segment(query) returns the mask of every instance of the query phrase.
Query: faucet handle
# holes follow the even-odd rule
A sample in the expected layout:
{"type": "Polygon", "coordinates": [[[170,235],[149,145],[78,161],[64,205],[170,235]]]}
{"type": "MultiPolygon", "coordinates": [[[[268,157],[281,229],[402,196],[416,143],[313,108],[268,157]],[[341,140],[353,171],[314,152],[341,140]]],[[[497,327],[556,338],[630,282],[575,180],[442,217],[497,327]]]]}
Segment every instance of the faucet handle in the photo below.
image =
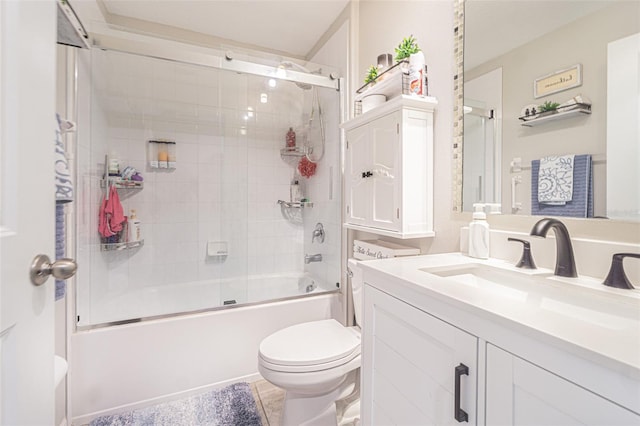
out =
{"type": "Polygon", "coordinates": [[[612,287],[624,289],[633,289],[635,288],[628,279],[624,271],[623,260],[626,257],[640,258],[640,254],[636,253],[617,253],[612,256],[612,263],[608,274],[602,284],[612,287]]]}
{"type": "Polygon", "coordinates": [[[510,237],[507,241],[512,241],[519,242],[523,244],[523,250],[522,255],[519,261],[515,266],[519,268],[532,269],[537,269],[531,253],[530,243],[529,241],[510,237]]]}

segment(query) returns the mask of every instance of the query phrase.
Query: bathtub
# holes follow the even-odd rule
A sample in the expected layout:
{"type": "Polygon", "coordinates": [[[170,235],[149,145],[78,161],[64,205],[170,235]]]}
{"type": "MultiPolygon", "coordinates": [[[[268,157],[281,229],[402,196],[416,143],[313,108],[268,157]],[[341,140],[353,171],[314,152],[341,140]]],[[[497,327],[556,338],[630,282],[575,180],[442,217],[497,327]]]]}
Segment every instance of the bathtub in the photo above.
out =
{"type": "Polygon", "coordinates": [[[201,281],[135,288],[113,295],[103,296],[91,302],[91,309],[84,311],[78,320],[78,326],[82,327],[108,324],[118,322],[158,317],[173,314],[198,312],[233,305],[248,304],[299,297],[337,290],[335,286],[322,283],[308,274],[299,273],[254,276],[241,278],[201,281]]]}
{"type": "Polygon", "coordinates": [[[342,293],[333,291],[315,295],[271,302],[111,326],[77,331],[70,337],[70,347],[68,383],[69,395],[69,416],[74,424],[85,424],[95,417],[120,411],[134,409],[186,396],[239,381],[253,381],[260,378],[257,371],[257,354],[260,340],[281,328],[302,322],[333,318],[342,320],[342,293]]]}

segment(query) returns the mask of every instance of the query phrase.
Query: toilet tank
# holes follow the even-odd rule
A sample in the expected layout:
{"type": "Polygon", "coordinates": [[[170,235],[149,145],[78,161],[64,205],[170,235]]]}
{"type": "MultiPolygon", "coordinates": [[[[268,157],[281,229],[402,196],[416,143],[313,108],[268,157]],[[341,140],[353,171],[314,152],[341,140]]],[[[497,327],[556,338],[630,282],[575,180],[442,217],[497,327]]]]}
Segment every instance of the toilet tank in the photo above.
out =
{"type": "Polygon", "coordinates": [[[363,289],[363,273],[360,267],[360,262],[354,259],[348,259],[348,267],[351,272],[351,289],[353,300],[356,325],[361,326],[362,322],[363,289]]]}

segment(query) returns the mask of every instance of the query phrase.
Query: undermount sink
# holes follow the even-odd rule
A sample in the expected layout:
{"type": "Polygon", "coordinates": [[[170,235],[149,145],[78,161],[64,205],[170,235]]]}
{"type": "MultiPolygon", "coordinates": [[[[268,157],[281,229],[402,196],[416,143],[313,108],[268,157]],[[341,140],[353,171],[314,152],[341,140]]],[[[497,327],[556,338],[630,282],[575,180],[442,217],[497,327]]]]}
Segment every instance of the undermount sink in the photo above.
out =
{"type": "Polygon", "coordinates": [[[612,289],[601,284],[599,280],[587,277],[566,279],[557,277],[547,270],[512,270],[480,263],[468,263],[456,265],[422,268],[420,270],[443,278],[451,283],[473,288],[497,299],[523,303],[567,318],[580,319],[607,328],[624,328],[636,322],[640,308],[640,293],[635,291],[612,289]]]}

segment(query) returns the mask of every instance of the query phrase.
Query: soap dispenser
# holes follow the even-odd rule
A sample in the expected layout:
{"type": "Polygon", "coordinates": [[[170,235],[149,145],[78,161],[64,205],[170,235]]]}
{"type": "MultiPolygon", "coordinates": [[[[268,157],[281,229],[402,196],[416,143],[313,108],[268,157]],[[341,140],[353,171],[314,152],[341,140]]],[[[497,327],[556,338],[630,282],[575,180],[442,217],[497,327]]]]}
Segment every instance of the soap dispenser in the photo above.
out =
{"type": "Polygon", "coordinates": [[[489,226],[487,222],[483,204],[474,204],[473,220],[469,225],[469,237],[468,252],[470,257],[482,259],[487,259],[489,256],[489,226]]]}

